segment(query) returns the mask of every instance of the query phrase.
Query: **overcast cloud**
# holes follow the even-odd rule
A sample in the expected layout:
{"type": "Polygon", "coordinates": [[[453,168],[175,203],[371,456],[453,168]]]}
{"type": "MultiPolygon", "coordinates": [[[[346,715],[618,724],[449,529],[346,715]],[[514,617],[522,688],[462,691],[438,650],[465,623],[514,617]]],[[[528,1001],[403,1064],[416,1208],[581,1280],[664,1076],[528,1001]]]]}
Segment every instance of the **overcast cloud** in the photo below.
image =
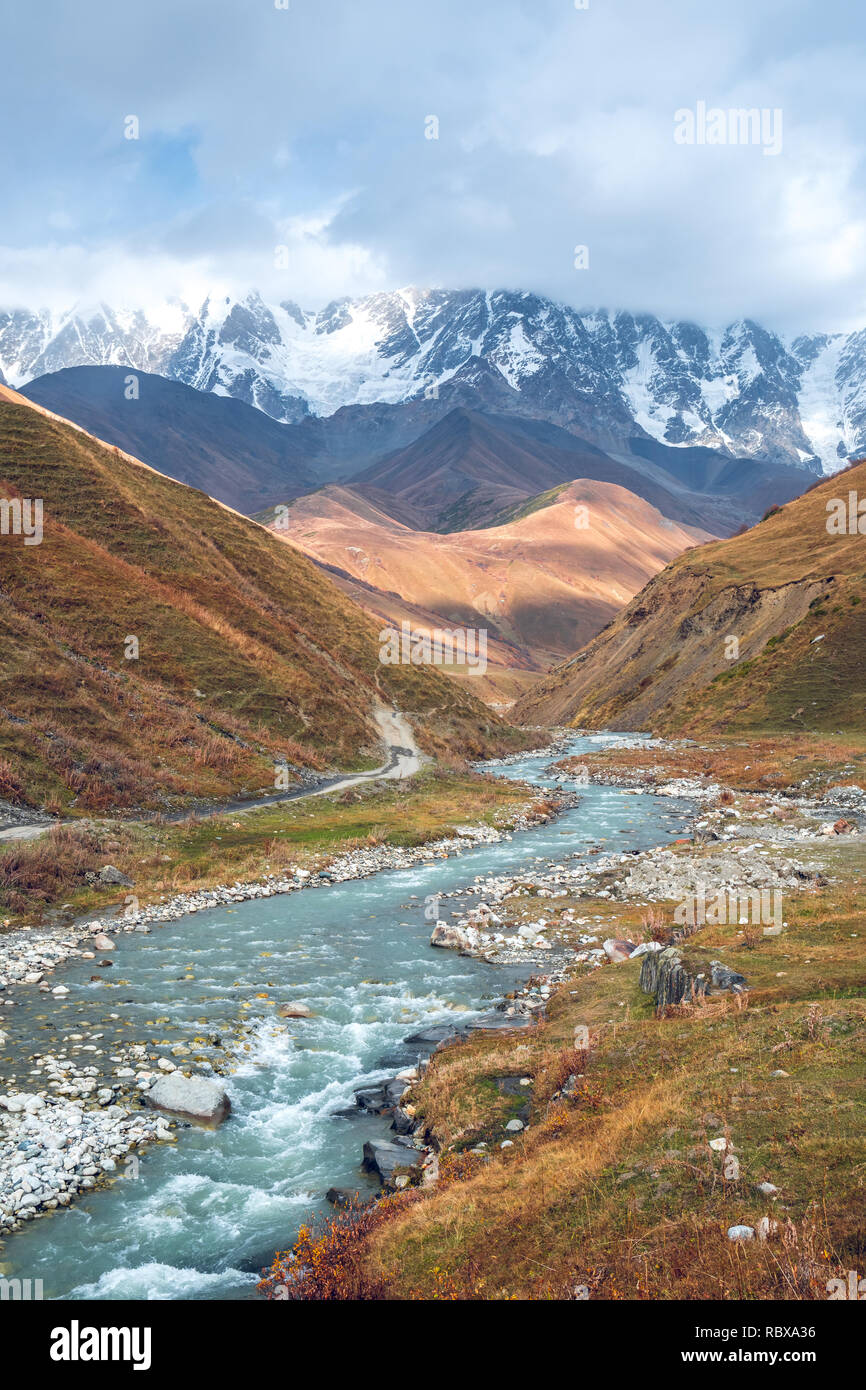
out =
{"type": "Polygon", "coordinates": [[[0,229],[0,303],[58,308],[99,299],[145,305],[175,294],[196,305],[209,288],[238,293],[250,287],[312,307],[334,298],[409,284],[530,288],[582,307],[600,305],[721,323],[746,314],[789,332],[866,324],[866,107],[861,96],[866,16],[849,0],[735,0],[713,7],[696,0],[594,0],[582,11],[570,0],[290,0],[286,11],[269,0],[149,0],[145,6],[81,0],[19,7],[4,17],[0,229]],[[674,112],[697,104],[782,110],[782,152],[767,156],[759,145],[680,145],[674,141],[674,112]],[[140,139],[124,139],[124,119],[133,114],[140,121],[140,139]],[[589,269],[574,268],[577,245],[589,247],[589,269]],[[277,245],[289,247],[287,269],[274,265],[277,245]],[[438,118],[438,139],[424,138],[430,116],[438,118]]]}

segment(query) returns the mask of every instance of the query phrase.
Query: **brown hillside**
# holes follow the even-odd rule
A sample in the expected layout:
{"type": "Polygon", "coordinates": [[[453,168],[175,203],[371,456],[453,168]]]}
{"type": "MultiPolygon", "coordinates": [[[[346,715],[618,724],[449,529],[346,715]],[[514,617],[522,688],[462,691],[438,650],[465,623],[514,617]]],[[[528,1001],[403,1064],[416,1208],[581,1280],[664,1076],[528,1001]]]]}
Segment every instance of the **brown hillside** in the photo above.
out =
{"type": "Polygon", "coordinates": [[[394,616],[400,602],[416,606],[442,623],[488,629],[492,664],[543,671],[593,636],[651,576],[681,550],[707,538],[706,533],[668,520],[649,503],[615,484],[582,479],[561,485],[519,509],[509,522],[479,530],[442,534],[406,527],[351,488],[328,487],[292,503],[283,529],[274,533],[369,591],[355,587],[352,596],[380,617],[386,605],[394,616]],[[576,525],[583,507],[586,527],[576,525]]]}
{"type": "Polygon", "coordinates": [[[382,758],[370,712],[379,699],[413,716],[421,739],[430,750],[452,746],[469,755],[508,744],[508,726],[434,670],[380,665],[375,630],[369,619],[302,555],[279,543],[260,526],[187,486],[179,484],[2,388],[0,392],[0,498],[43,498],[45,535],[40,545],[25,545],[23,535],[0,535],[0,797],[16,802],[85,809],[162,804],[173,799],[273,788],[275,759],[316,767],[374,765],[382,758]],[[139,659],[126,659],[129,636],[139,639],[139,659]]]}
{"type": "Polygon", "coordinates": [[[866,536],[827,533],[828,503],[852,493],[866,500],[866,461],[825,481],[740,536],[709,544],[680,556],[650,582],[600,635],[536,686],[515,708],[515,717],[522,721],[694,733],[745,730],[861,730],[865,728],[864,681],[866,674],[866,536]],[[726,657],[726,638],[739,639],[739,658],[726,657]]]}

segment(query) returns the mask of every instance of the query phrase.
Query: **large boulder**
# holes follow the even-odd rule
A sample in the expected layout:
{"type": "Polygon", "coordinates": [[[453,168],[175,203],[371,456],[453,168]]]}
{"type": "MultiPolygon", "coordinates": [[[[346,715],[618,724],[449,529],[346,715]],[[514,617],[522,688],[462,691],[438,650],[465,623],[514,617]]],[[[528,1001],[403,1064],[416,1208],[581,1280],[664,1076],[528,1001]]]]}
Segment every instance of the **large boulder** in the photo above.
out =
{"type": "Polygon", "coordinates": [[[363,1154],[363,1167],[367,1170],[377,1173],[383,1182],[387,1184],[392,1183],[397,1172],[420,1172],[424,1155],[421,1150],[398,1143],[374,1141],[364,1143],[363,1154]]]}
{"type": "Polygon", "coordinates": [[[691,973],[685,966],[680,952],[674,947],[668,947],[660,952],[649,954],[643,958],[639,982],[641,990],[655,996],[657,1007],[660,1011],[669,1006],[680,1003],[686,997],[690,998],[706,992],[707,980],[703,973],[691,973]]]}
{"type": "Polygon", "coordinates": [[[100,869],[98,877],[100,881],[104,884],[117,886],[130,887],[134,886],[134,881],[115,867],[111,865],[105,865],[100,869]]]}
{"type": "Polygon", "coordinates": [[[158,1079],[145,1094],[144,1099],[149,1108],[165,1111],[206,1125],[217,1126],[225,1119],[230,1110],[230,1101],[223,1085],[216,1080],[199,1075],[188,1077],[178,1070],[158,1079]]]}
{"type": "Polygon", "coordinates": [[[398,1104],[407,1089],[407,1083],[394,1078],[393,1080],[375,1085],[356,1089],[354,1093],[356,1104],[363,1109],[374,1114],[382,1114],[390,1111],[398,1104]]]}
{"type": "Polygon", "coordinates": [[[312,1010],[305,1004],[295,1002],[281,1004],[278,1008],[278,1016],[282,1018],[302,1019],[309,1018],[313,1016],[312,1010]]]}

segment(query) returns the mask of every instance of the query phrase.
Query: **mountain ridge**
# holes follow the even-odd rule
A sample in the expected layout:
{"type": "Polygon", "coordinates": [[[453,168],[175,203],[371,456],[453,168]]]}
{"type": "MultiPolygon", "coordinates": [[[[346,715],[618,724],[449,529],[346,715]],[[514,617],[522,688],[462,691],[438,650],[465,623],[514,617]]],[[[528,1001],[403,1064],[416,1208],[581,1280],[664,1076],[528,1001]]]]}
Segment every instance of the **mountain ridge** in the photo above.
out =
{"type": "Polygon", "coordinates": [[[140,311],[101,308],[55,316],[23,309],[0,311],[0,371],[13,387],[68,365],[124,364],[239,399],[284,422],[327,417],[346,407],[426,402],[433,407],[444,387],[466,387],[493,408],[550,420],[605,448],[617,448],[635,436],[678,446],[700,445],[815,472],[835,470],[866,443],[866,329],[848,333],[802,333],[786,338],[745,317],[718,330],[647,314],[597,309],[580,311],[528,291],[411,289],[335,301],[318,312],[304,311],[290,300],[268,303],[254,290],[240,298],[207,299],[198,312],[174,304],[168,323],[156,324],[140,311]]]}
{"type": "Polygon", "coordinates": [[[242,512],[251,513],[281,495],[292,496],[317,486],[317,479],[308,467],[303,451],[285,427],[264,413],[232,398],[206,394],[153,373],[135,372],[134,397],[125,394],[129,369],[121,366],[70,367],[35,379],[23,388],[22,395],[164,473],[175,480],[200,489],[242,512]]]}
{"type": "MultiPolygon", "coordinates": [[[[514,520],[495,527],[443,533],[411,529],[375,506],[362,490],[332,485],[294,502],[273,533],[369,593],[357,600],[378,616],[385,612],[393,622],[401,605],[408,604],[430,616],[440,628],[461,625],[484,630],[497,648],[490,656],[496,664],[544,670],[568,654],[608,622],[648,578],[682,550],[708,540],[706,532],[671,522],[649,503],[616,484],[583,478],[561,484],[514,520]]],[[[418,626],[429,627],[430,619],[420,615],[418,626]]]]}

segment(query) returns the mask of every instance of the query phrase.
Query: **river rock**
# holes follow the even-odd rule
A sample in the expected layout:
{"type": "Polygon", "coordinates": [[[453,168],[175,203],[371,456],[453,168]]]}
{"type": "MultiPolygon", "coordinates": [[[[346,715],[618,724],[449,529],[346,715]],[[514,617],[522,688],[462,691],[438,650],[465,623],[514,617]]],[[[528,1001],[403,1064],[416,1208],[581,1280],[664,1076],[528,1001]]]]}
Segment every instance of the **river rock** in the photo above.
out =
{"type": "Polygon", "coordinates": [[[419,1150],[395,1143],[375,1141],[369,1141],[364,1144],[363,1153],[363,1167],[367,1170],[377,1173],[384,1183],[392,1183],[397,1171],[407,1169],[420,1172],[423,1154],[419,1150]]]}
{"type": "Polygon", "coordinates": [[[103,933],[95,933],[92,939],[96,950],[101,951],[110,951],[115,949],[115,944],[113,940],[103,933]]]}
{"type": "Polygon", "coordinates": [[[447,923],[437,923],[433,930],[430,940],[431,946],[447,949],[464,949],[467,945],[467,938],[463,929],[459,926],[447,923]]]}
{"type": "Polygon", "coordinates": [[[450,1024],[433,1025],[407,1036],[403,1041],[408,1045],[416,1045],[424,1047],[436,1047],[447,1040],[458,1035],[462,1030],[459,1026],[450,1024]]]}
{"type": "Polygon", "coordinates": [[[623,939],[618,939],[610,938],[603,943],[603,948],[610,961],[616,963],[628,960],[635,949],[635,944],[623,939]]]}
{"type": "Polygon", "coordinates": [[[357,1089],[354,1093],[356,1105],[362,1109],[374,1114],[384,1113],[390,1106],[386,1093],[385,1085],[381,1084],[357,1089]]]}
{"type": "Polygon", "coordinates": [[[369,1205],[371,1198],[362,1200],[359,1191],[347,1188],[330,1187],[326,1194],[326,1200],[333,1205],[344,1210],[369,1205]]]}
{"type": "Polygon", "coordinates": [[[649,953],[663,950],[663,943],[653,940],[652,941],[644,942],[638,945],[631,953],[631,958],[633,959],[642,957],[649,953]]]}
{"type": "Polygon", "coordinates": [[[411,1133],[414,1128],[414,1118],[408,1111],[397,1105],[394,1110],[393,1114],[392,1129],[397,1133],[403,1135],[411,1133]]]}
{"type": "Polygon", "coordinates": [[[285,1003],[280,1005],[277,1011],[279,1017],[284,1018],[300,1019],[309,1018],[313,1016],[312,1010],[307,1006],[301,1003],[285,1003]]]}
{"type": "Polygon", "coordinates": [[[198,1075],[187,1077],[179,1070],[158,1079],[144,1096],[145,1103],[152,1109],[163,1110],[215,1126],[220,1124],[230,1112],[230,1102],[224,1087],[215,1080],[198,1075]]]}
{"type": "Polygon", "coordinates": [[[387,1082],[356,1089],[354,1093],[356,1104],[363,1109],[371,1113],[379,1114],[388,1112],[398,1104],[407,1088],[406,1083],[395,1079],[387,1082]]]}

